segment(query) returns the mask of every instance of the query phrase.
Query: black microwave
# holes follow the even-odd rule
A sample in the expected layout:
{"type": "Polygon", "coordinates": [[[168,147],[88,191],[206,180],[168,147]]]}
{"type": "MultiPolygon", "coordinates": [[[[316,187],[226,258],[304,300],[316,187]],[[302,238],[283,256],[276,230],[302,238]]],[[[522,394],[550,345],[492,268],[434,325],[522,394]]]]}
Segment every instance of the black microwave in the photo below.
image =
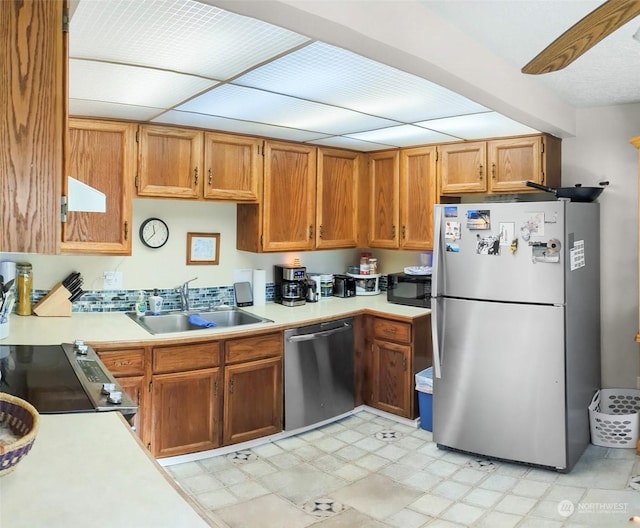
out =
{"type": "Polygon", "coordinates": [[[431,304],[431,275],[411,275],[404,273],[393,273],[388,275],[387,284],[387,300],[392,303],[413,306],[430,308],[431,304]]]}

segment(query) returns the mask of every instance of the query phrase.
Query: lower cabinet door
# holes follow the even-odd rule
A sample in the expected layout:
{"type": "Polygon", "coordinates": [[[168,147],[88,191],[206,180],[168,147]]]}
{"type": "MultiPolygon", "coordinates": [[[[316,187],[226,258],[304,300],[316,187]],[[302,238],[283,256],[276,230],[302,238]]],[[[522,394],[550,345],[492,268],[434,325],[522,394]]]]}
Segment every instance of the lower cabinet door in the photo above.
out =
{"type": "Polygon", "coordinates": [[[405,417],[411,418],[411,399],[412,395],[411,378],[411,346],[388,342],[375,339],[372,348],[373,352],[372,357],[373,362],[371,386],[372,398],[371,405],[381,410],[405,417]]]}
{"type": "Polygon", "coordinates": [[[246,441],[282,431],[283,398],[282,389],[282,359],[278,357],[265,359],[226,366],[224,376],[224,398],[223,443],[225,445],[246,441]]]}
{"type": "Polygon", "coordinates": [[[151,453],[157,457],[167,457],[211,449],[219,447],[219,403],[218,388],[220,368],[209,368],[179,373],[154,375],[152,379],[152,398],[153,400],[151,453]]]}

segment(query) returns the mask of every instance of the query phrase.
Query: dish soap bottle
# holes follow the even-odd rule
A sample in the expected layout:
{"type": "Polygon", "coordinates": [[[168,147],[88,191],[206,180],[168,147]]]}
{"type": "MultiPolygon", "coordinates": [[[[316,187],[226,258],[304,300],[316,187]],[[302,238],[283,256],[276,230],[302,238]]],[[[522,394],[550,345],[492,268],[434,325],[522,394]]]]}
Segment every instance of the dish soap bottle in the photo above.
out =
{"type": "Polygon", "coordinates": [[[137,316],[140,317],[145,315],[147,310],[147,304],[145,295],[144,291],[139,291],[137,301],[135,305],[136,313],[137,316]]]}
{"type": "Polygon", "coordinates": [[[149,299],[149,309],[153,315],[159,315],[161,311],[162,307],[163,299],[158,294],[158,290],[154,289],[153,295],[149,299]]]}

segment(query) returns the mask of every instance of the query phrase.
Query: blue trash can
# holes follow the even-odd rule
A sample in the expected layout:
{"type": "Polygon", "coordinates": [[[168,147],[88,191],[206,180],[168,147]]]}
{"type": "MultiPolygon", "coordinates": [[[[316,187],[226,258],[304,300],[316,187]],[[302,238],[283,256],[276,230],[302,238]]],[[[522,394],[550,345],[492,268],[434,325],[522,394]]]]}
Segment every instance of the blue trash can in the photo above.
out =
{"type": "Polygon", "coordinates": [[[433,375],[432,366],[420,372],[415,375],[416,389],[418,392],[418,397],[420,420],[420,427],[427,431],[432,432],[433,425],[432,410],[433,404],[432,400],[433,396],[433,375]]]}

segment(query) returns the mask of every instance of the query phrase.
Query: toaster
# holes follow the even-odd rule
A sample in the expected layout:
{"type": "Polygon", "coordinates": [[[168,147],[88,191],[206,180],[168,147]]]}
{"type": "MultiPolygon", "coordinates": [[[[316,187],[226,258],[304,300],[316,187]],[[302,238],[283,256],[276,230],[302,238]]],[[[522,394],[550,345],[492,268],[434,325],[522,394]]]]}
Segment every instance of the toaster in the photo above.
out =
{"type": "Polygon", "coordinates": [[[333,296],[345,298],[350,297],[354,297],[356,294],[356,283],[355,278],[345,275],[338,274],[334,275],[333,286],[333,296]]]}

